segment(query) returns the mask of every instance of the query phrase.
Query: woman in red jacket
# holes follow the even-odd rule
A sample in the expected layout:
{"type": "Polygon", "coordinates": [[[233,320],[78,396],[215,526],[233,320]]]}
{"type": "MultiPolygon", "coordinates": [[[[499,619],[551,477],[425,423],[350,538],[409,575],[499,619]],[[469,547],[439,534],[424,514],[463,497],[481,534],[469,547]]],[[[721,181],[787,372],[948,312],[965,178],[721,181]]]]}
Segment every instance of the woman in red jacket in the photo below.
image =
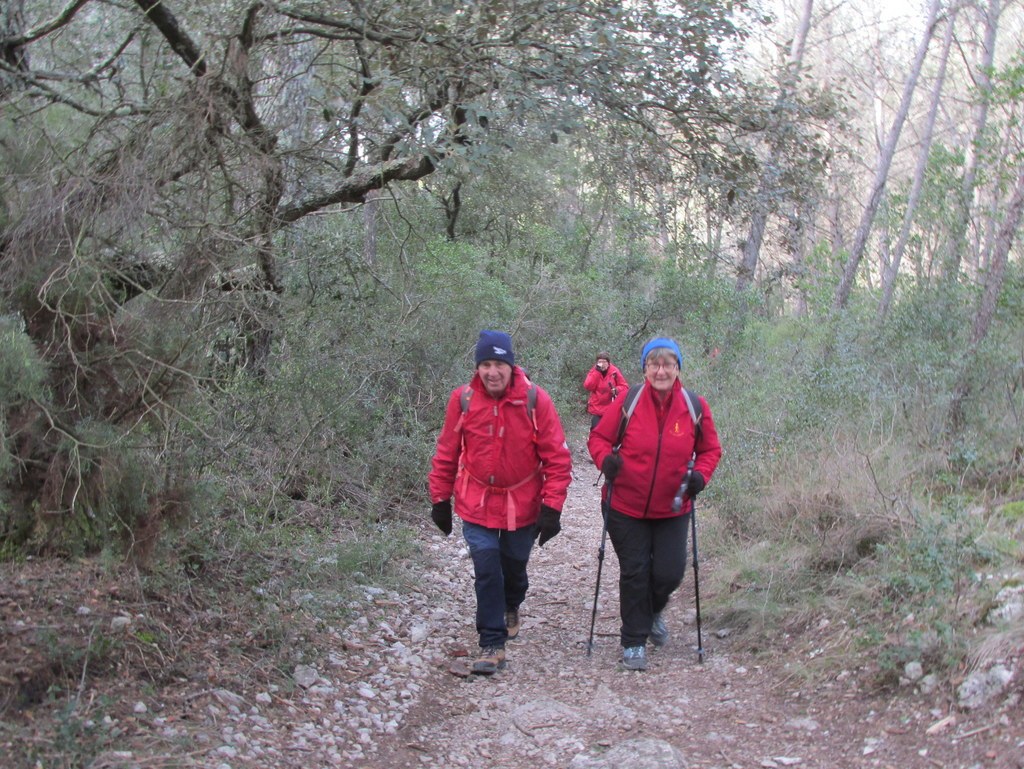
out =
{"type": "Polygon", "coordinates": [[[475,568],[476,616],[480,653],[471,670],[488,675],[505,666],[505,642],[519,633],[519,609],[528,589],[527,563],[535,538],[541,546],[560,532],[560,514],[571,479],[571,457],[560,420],[549,394],[529,381],[524,371],[515,365],[510,336],[504,332],[481,330],[475,353],[476,371],[470,383],[451,392],[428,479],[433,521],[446,536],[452,532],[452,495],[475,568]]]}
{"type": "Polygon", "coordinates": [[[595,365],[591,368],[584,379],[583,386],[590,394],[587,409],[592,416],[591,429],[595,428],[608,407],[620,394],[624,394],[629,389],[629,384],[618,368],[611,363],[609,353],[601,352],[597,355],[595,365]]]}
{"type": "Polygon", "coordinates": [[[662,615],[670,596],[681,584],[685,571],[689,521],[692,501],[710,479],[720,459],[721,449],[711,412],[705,400],[698,395],[701,413],[699,430],[688,408],[680,380],[681,354],[675,340],[662,337],[647,342],[640,357],[645,379],[623,436],[618,435],[623,409],[612,409],[590,434],[588,446],[592,459],[606,477],[603,498],[607,529],[620,564],[620,642],[623,648],[622,667],[633,671],[647,668],[646,645],[649,638],[656,647],[666,644],[669,635],[662,615]],[[673,501],[685,482],[685,498],[679,510],[673,510],[673,501]]]}

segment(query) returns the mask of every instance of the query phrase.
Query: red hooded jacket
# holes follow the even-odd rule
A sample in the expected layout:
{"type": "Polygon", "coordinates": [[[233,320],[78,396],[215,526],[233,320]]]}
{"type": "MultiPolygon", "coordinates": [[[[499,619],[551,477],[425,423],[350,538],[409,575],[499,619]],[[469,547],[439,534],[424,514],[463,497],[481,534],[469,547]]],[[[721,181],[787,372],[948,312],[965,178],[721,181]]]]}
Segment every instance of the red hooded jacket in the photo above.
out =
{"type": "MultiPolygon", "coordinates": [[[[709,481],[721,457],[721,448],[710,409],[704,398],[700,397],[703,410],[700,440],[695,442],[694,425],[681,391],[681,384],[676,380],[666,406],[659,407],[652,386],[643,387],[628,425],[619,450],[623,465],[613,483],[612,509],[636,518],[663,518],[688,513],[693,502],[687,497],[680,512],[672,512],[672,502],[686,474],[689,461],[696,451],[694,469],[709,481]]],[[[621,409],[611,409],[589,436],[588,449],[595,464],[599,469],[612,450],[623,415],[621,409]]],[[[602,494],[607,494],[607,484],[602,494]]]]}
{"type": "Polygon", "coordinates": [[[477,373],[467,386],[459,386],[451,393],[428,479],[431,503],[454,498],[454,510],[463,520],[490,528],[514,530],[536,523],[542,503],[556,510],[562,509],[571,479],[572,460],[555,406],[546,391],[538,387],[535,410],[536,432],[528,414],[527,393],[531,383],[522,369],[515,365],[509,386],[502,398],[494,399],[488,394],[477,373]],[[459,397],[466,387],[473,389],[467,412],[463,415],[459,397]]]}
{"type": "Polygon", "coordinates": [[[629,388],[629,384],[618,368],[609,361],[609,367],[604,374],[594,366],[590,369],[585,378],[583,384],[584,389],[590,392],[587,408],[588,413],[600,417],[618,395],[624,395],[629,388]]]}

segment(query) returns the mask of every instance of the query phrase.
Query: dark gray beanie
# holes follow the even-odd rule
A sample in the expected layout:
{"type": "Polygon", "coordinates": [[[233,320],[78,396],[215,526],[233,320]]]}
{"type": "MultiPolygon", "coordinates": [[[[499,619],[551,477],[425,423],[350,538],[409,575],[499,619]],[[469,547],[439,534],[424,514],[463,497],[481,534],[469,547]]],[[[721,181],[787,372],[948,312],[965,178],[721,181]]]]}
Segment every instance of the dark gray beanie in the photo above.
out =
{"type": "Polygon", "coordinates": [[[505,332],[490,330],[481,330],[475,352],[475,361],[477,365],[486,360],[499,360],[514,366],[514,356],[511,337],[505,332]]]}

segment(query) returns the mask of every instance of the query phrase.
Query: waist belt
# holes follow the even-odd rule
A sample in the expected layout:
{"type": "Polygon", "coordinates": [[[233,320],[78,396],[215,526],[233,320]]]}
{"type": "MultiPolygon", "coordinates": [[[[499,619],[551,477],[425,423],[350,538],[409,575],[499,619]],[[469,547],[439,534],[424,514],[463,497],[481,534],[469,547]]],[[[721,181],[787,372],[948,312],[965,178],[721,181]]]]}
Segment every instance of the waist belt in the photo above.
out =
{"type": "Polygon", "coordinates": [[[506,495],[506,507],[507,529],[514,532],[517,528],[516,522],[518,509],[514,497],[508,493],[519,488],[537,476],[541,469],[541,465],[540,464],[524,478],[513,485],[504,487],[492,485],[474,476],[466,469],[464,465],[460,467],[460,475],[462,475],[462,484],[461,493],[465,495],[470,477],[485,488],[478,507],[483,508],[487,501],[488,496],[492,493],[506,495]]]}

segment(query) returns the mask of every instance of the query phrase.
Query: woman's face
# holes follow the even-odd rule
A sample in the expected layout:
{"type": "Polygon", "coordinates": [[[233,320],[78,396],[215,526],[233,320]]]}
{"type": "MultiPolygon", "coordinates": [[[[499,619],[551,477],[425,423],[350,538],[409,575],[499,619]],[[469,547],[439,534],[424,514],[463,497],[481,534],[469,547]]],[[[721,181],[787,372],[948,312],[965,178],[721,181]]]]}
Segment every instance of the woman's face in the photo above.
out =
{"type": "Polygon", "coordinates": [[[644,369],[645,377],[656,392],[670,392],[678,375],[679,369],[677,360],[672,354],[667,355],[649,356],[644,369]]]}

